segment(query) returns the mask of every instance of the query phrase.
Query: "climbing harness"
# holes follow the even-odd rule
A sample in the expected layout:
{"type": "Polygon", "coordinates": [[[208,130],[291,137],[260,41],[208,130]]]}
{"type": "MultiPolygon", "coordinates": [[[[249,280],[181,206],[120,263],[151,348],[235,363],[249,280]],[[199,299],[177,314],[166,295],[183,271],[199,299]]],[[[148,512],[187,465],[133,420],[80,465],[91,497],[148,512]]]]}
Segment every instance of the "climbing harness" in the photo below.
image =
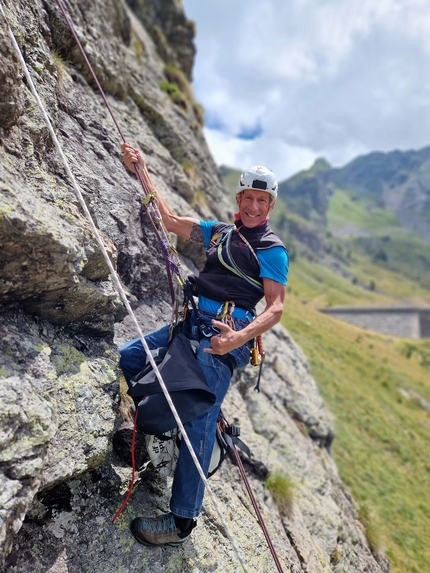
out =
{"type": "MultiPolygon", "coordinates": [[[[49,117],[39,96],[18,44],[6,17],[3,7],[2,0],[0,0],[0,11],[6,22],[9,35],[22,67],[30,89],[42,114],[56,148],[71,182],[80,204],[86,216],[103,255],[112,277],[113,282],[120,296],[122,301],[136,328],[140,340],[181,434],[181,436],[189,451],[201,479],[204,484],[217,512],[226,533],[244,572],[248,572],[247,568],[223,515],[218,503],[199,462],[166,386],[144,337],[143,333],[122,286],[116,271],[112,264],[102,238],[95,224],[60,144],[49,117]]],[[[169,285],[173,304],[176,300],[171,275],[172,271],[176,276],[179,284],[182,288],[185,283],[181,275],[179,262],[176,251],[172,249],[173,259],[168,256],[170,240],[163,240],[153,220],[153,215],[167,238],[168,234],[162,222],[153,188],[149,189],[137,164],[135,164],[136,173],[144,191],[147,211],[150,220],[161,246],[166,262],[166,267],[168,271],[169,285]],[[147,209],[150,205],[152,213],[147,209]]],[[[73,27],[62,5],[61,0],[56,1],[65,18],[114,122],[124,143],[125,139],[104,93],[91,66],[73,27]]],[[[135,467],[134,458],[134,446],[136,431],[136,423],[135,424],[132,442],[132,477],[129,491],[120,509],[114,517],[113,522],[118,517],[125,506],[132,491],[135,467]]],[[[261,518],[259,516],[259,523],[263,527],[261,518]]],[[[138,413],[136,409],[135,422],[136,422],[138,413]]],[[[233,445],[233,450],[238,455],[233,445]]]]}

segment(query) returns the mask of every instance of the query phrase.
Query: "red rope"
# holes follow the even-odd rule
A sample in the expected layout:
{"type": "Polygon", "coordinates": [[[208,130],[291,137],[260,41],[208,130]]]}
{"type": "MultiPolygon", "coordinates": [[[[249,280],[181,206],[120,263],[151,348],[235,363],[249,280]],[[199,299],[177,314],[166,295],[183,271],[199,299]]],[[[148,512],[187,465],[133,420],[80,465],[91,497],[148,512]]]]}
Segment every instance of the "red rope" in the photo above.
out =
{"type": "Polygon", "coordinates": [[[259,335],[257,337],[257,342],[259,353],[261,357],[262,362],[263,361],[265,357],[265,353],[263,348],[262,337],[263,336],[259,335]]]}
{"type": "Polygon", "coordinates": [[[117,512],[112,520],[113,524],[122,512],[126,505],[131,495],[134,483],[135,473],[135,446],[136,430],[138,413],[138,409],[136,406],[136,411],[134,419],[134,423],[133,430],[131,448],[132,474],[130,484],[126,497],[123,502],[120,508],[117,512]]]}
{"type": "MultiPolygon", "coordinates": [[[[74,28],[72,23],[67,14],[65,9],[62,4],[61,0],[57,0],[57,3],[74,38],[84,60],[93,78],[115,125],[123,142],[126,143],[125,137],[114,114],[105,94],[92,67],[74,28]]],[[[150,191],[142,175],[139,165],[135,162],[135,172],[144,192],[145,196],[149,195],[150,191]]],[[[170,271],[169,263],[165,259],[169,288],[173,304],[175,301],[175,296],[173,282],[170,271]]],[[[149,209],[145,206],[147,214],[159,242],[163,241],[158,229],[150,213],[149,209]]]]}
{"type": "Polygon", "coordinates": [[[262,529],[266,539],[267,543],[272,555],[279,573],[284,573],[281,564],[277,555],[269,534],[266,527],[262,516],[257,504],[248,480],[240,457],[237,451],[236,447],[233,442],[232,449],[243,480],[249,496],[257,516],[258,521],[262,529]]]}

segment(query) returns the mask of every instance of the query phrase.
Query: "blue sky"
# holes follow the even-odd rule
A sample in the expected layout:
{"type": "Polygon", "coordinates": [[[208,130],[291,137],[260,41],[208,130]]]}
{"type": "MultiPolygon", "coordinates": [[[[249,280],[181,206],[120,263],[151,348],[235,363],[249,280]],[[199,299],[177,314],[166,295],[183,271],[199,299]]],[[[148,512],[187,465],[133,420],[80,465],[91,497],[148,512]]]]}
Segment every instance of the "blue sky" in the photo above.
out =
{"type": "Polygon", "coordinates": [[[193,85],[196,97],[206,110],[205,135],[217,163],[242,168],[255,164],[263,164],[274,170],[280,180],[311,166],[316,157],[325,157],[333,166],[342,166],[355,157],[375,150],[418,149],[430,144],[430,2],[424,0],[182,0],[186,13],[197,25],[197,50],[193,85]]]}

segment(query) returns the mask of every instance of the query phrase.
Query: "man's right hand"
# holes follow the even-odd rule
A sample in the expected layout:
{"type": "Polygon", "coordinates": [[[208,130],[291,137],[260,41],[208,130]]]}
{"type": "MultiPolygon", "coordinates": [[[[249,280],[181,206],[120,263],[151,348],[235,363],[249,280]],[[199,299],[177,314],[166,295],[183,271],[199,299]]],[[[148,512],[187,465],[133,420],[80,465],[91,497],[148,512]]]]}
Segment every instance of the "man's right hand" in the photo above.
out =
{"type": "MultiPolygon", "coordinates": [[[[194,242],[203,244],[204,240],[199,220],[192,217],[182,217],[174,214],[158,191],[157,192],[157,202],[162,219],[167,231],[172,232],[186,239],[194,242]]],[[[121,146],[124,156],[124,163],[130,171],[136,174],[135,164],[139,164],[140,172],[149,191],[155,191],[155,187],[151,179],[141,152],[126,141],[121,146]]]]}
{"type": "Polygon", "coordinates": [[[121,145],[121,148],[124,154],[124,162],[128,169],[132,172],[137,175],[136,170],[136,164],[140,165],[139,166],[140,175],[142,176],[148,190],[151,192],[155,190],[155,187],[152,181],[148,171],[142,154],[139,150],[135,148],[129,143],[126,142],[121,145]]]}
{"type": "Polygon", "coordinates": [[[136,149],[129,143],[126,142],[121,145],[121,149],[124,154],[124,162],[129,170],[136,174],[135,163],[143,163],[143,159],[141,157],[140,151],[136,149]]]}

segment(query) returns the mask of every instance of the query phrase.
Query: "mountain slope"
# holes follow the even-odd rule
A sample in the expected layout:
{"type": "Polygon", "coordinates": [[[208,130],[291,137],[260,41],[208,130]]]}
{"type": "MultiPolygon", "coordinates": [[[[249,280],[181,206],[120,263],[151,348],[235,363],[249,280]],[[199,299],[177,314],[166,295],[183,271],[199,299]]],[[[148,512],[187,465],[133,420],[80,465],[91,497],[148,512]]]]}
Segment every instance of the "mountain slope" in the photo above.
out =
{"type": "Polygon", "coordinates": [[[355,191],[359,194],[372,198],[376,204],[385,207],[396,215],[404,227],[412,231],[418,231],[426,242],[430,242],[430,146],[417,151],[394,151],[390,153],[373,153],[356,159],[341,169],[334,171],[333,180],[339,187],[355,191]]]}

